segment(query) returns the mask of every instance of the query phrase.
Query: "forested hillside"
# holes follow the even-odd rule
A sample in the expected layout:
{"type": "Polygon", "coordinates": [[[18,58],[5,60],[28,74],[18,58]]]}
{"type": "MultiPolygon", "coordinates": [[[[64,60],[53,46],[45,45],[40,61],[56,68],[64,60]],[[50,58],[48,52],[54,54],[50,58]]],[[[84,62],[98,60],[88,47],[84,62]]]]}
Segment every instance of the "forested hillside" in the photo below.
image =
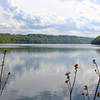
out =
{"type": "Polygon", "coordinates": [[[93,38],[89,38],[83,37],[72,36],[60,35],[61,36],[47,35],[35,34],[21,35],[16,35],[12,34],[14,35],[8,34],[0,34],[0,43],[33,43],[48,44],[54,44],[52,43],[59,44],[85,44],[92,43],[90,42],[94,39],[93,38]]]}
{"type": "Polygon", "coordinates": [[[95,38],[92,42],[92,44],[100,44],[100,36],[99,36],[95,38]]]}

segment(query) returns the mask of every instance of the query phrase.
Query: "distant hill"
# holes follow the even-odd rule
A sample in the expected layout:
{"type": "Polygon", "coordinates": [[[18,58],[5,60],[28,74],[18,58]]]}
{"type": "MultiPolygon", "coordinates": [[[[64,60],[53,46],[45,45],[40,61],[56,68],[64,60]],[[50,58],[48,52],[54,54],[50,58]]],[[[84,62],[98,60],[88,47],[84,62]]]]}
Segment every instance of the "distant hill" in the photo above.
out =
{"type": "Polygon", "coordinates": [[[92,44],[99,44],[100,46],[100,36],[96,37],[92,42],[92,44]]]}
{"type": "Polygon", "coordinates": [[[91,42],[94,38],[83,37],[71,36],[61,35],[57,36],[51,35],[47,35],[35,34],[21,35],[16,35],[12,34],[14,35],[8,34],[0,34],[0,43],[29,43],[44,44],[87,44],[91,43],[91,42]]]}

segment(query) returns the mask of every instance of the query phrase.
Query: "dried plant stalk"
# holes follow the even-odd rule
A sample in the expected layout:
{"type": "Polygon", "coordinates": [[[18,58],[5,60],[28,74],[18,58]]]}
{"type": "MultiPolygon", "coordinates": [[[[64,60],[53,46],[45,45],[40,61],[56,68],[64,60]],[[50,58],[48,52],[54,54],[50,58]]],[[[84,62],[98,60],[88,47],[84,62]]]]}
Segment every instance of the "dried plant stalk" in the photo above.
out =
{"type": "Polygon", "coordinates": [[[78,64],[76,64],[74,65],[75,69],[75,73],[74,78],[72,85],[71,86],[70,77],[70,72],[67,72],[65,75],[67,76],[67,80],[64,82],[67,83],[70,96],[70,100],[72,100],[72,94],[74,87],[76,79],[77,72],[78,64]]]}

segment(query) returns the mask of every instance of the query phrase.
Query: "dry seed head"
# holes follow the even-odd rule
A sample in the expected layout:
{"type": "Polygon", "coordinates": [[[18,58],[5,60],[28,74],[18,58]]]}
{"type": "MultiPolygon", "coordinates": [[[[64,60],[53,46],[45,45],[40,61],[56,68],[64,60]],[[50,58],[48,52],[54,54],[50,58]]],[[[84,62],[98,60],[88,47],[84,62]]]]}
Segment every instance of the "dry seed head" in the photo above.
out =
{"type": "Polygon", "coordinates": [[[64,75],[69,76],[70,72],[68,72],[64,75]]]}
{"type": "Polygon", "coordinates": [[[4,54],[8,53],[7,52],[6,48],[4,51],[4,54]]]}
{"type": "Polygon", "coordinates": [[[96,68],[94,71],[96,72],[96,68]]]}
{"type": "Polygon", "coordinates": [[[83,97],[85,94],[83,91],[82,93],[83,97]]]}
{"type": "Polygon", "coordinates": [[[70,80],[66,80],[65,83],[68,83],[69,81],[70,80]]]}
{"type": "Polygon", "coordinates": [[[12,74],[10,73],[12,72],[8,72],[8,75],[12,74]]]}
{"type": "Polygon", "coordinates": [[[88,96],[88,93],[87,92],[83,92],[82,95],[84,96],[88,96]]]}
{"type": "Polygon", "coordinates": [[[74,66],[76,71],[77,67],[78,69],[78,64],[76,64],[74,66]]]}
{"type": "Polygon", "coordinates": [[[93,63],[96,64],[95,58],[94,60],[93,58],[93,63]]]}
{"type": "Polygon", "coordinates": [[[88,86],[86,84],[84,87],[85,90],[88,90],[88,86]]]}

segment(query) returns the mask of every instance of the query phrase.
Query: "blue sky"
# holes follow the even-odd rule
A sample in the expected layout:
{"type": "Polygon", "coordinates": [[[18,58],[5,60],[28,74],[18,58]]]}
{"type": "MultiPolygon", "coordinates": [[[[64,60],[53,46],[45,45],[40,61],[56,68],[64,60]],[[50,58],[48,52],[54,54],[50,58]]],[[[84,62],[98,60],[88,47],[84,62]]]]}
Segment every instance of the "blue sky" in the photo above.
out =
{"type": "Polygon", "coordinates": [[[61,35],[73,35],[89,37],[95,37],[99,35],[100,29],[100,0],[0,0],[0,33],[25,34],[36,34],[61,35]]]}

